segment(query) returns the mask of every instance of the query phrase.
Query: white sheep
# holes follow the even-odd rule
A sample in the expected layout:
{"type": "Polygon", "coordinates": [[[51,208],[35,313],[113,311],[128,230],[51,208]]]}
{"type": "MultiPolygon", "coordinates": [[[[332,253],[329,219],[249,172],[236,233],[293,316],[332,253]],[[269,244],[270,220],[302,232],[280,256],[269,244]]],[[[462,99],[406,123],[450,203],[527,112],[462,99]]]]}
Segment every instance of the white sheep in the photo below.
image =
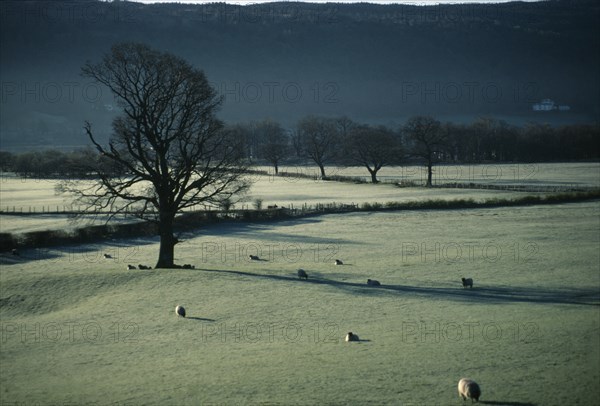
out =
{"type": "Polygon", "coordinates": [[[379,286],[381,285],[379,281],[375,280],[367,279],[367,285],[370,286],[379,286]]]}
{"type": "Polygon", "coordinates": [[[180,305],[177,305],[175,311],[177,315],[182,317],[186,317],[186,312],[184,307],[180,305]]]}
{"type": "Polygon", "coordinates": [[[353,332],[348,332],[345,338],[345,341],[348,342],[356,341],[360,341],[358,335],[351,333],[353,332]]]}
{"type": "Polygon", "coordinates": [[[334,265],[343,265],[343,262],[341,260],[337,259],[336,259],[334,263],[336,264],[334,265]]]}
{"type": "Polygon", "coordinates": [[[465,277],[461,278],[462,282],[463,288],[466,288],[467,286],[471,288],[473,287],[473,279],[471,278],[463,278],[465,277]]]}
{"type": "Polygon", "coordinates": [[[303,279],[308,279],[308,276],[305,270],[301,269],[298,269],[297,274],[300,279],[305,278],[303,279]]]}
{"type": "Polygon", "coordinates": [[[478,402],[481,395],[481,390],[478,384],[474,381],[470,379],[466,378],[462,378],[458,384],[458,388],[459,396],[465,401],[468,397],[473,403],[473,399],[478,402]]]}

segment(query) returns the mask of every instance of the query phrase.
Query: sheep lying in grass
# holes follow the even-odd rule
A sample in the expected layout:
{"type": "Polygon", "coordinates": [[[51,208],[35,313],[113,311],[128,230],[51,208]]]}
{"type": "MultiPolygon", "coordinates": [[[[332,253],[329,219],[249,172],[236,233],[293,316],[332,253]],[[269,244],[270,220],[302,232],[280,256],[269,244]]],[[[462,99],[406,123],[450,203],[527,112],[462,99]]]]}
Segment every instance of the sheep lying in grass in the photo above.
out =
{"type": "Polygon", "coordinates": [[[298,269],[297,274],[300,279],[305,278],[303,279],[308,279],[308,276],[306,272],[302,269],[298,269]]]}
{"type": "Polygon", "coordinates": [[[137,269],[136,266],[132,265],[127,265],[127,269],[129,270],[133,270],[137,269]]]}
{"type": "Polygon", "coordinates": [[[177,305],[175,311],[177,315],[182,317],[186,317],[186,312],[184,307],[180,305],[177,305]]]}
{"type": "Polygon", "coordinates": [[[139,263],[138,268],[141,270],[148,270],[153,269],[149,266],[147,266],[140,264],[139,263]]]}
{"type": "Polygon", "coordinates": [[[181,267],[184,269],[195,269],[195,266],[190,264],[185,264],[181,267]]]}
{"type": "Polygon", "coordinates": [[[463,288],[466,288],[467,286],[471,288],[473,287],[473,279],[471,278],[463,278],[465,277],[461,278],[462,282],[463,288]]]}
{"type": "Polygon", "coordinates": [[[367,279],[367,285],[370,286],[379,286],[381,285],[379,281],[370,279],[367,279]]]}
{"type": "Polygon", "coordinates": [[[466,378],[462,378],[458,384],[458,388],[459,396],[465,401],[468,397],[473,403],[473,399],[478,402],[481,395],[481,390],[478,384],[474,381],[466,378]]]}
{"type": "Polygon", "coordinates": [[[345,338],[345,340],[346,342],[359,341],[359,339],[358,335],[351,333],[353,332],[348,332],[345,338]]]}
{"type": "Polygon", "coordinates": [[[336,265],[343,265],[343,262],[341,260],[337,259],[336,259],[334,263],[336,265]]]}
{"type": "Polygon", "coordinates": [[[103,256],[105,259],[111,259],[113,258],[110,254],[104,253],[103,256]]]}
{"type": "Polygon", "coordinates": [[[249,255],[249,259],[252,260],[259,260],[259,256],[255,255],[249,255]]]}

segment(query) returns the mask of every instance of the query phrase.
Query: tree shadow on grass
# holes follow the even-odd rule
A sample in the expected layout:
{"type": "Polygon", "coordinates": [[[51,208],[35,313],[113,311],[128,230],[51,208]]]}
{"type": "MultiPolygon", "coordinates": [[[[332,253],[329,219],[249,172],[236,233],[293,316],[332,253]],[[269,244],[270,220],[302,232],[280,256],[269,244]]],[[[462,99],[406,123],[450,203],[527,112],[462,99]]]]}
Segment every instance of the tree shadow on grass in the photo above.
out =
{"type": "Polygon", "coordinates": [[[273,240],[281,242],[293,239],[296,243],[313,244],[322,244],[326,245],[343,243],[350,244],[357,243],[354,241],[337,237],[323,237],[304,235],[292,234],[281,232],[282,228],[288,226],[304,225],[322,222],[322,219],[301,218],[303,219],[293,219],[279,220],[275,223],[261,223],[241,222],[219,223],[211,224],[199,230],[193,230],[186,233],[189,239],[203,237],[232,237],[246,239],[253,241],[267,240],[271,243],[273,240]]]}
{"type": "Polygon", "coordinates": [[[510,287],[481,287],[470,289],[464,289],[460,287],[440,287],[397,285],[366,286],[366,283],[357,283],[333,280],[321,277],[313,277],[306,280],[301,280],[294,276],[266,274],[260,274],[242,271],[228,270],[205,269],[201,271],[231,274],[248,277],[267,279],[289,282],[293,281],[301,283],[328,285],[356,294],[362,294],[375,296],[390,295],[402,297],[423,297],[470,302],[493,303],[513,303],[517,302],[526,303],[582,305],[600,306],[600,292],[595,288],[584,289],[568,288],[563,289],[510,287]]]}
{"type": "Polygon", "coordinates": [[[528,402],[523,403],[523,402],[500,401],[479,401],[479,404],[489,405],[504,406],[536,406],[536,404],[528,402]]]}
{"type": "Polygon", "coordinates": [[[19,255],[14,255],[10,252],[0,253],[0,265],[10,265],[34,262],[42,260],[63,261],[70,261],[73,257],[78,256],[91,263],[96,263],[100,264],[105,263],[109,264],[112,262],[119,264],[123,264],[125,259],[136,253],[140,246],[156,244],[159,241],[153,237],[136,237],[134,238],[121,238],[97,242],[78,242],[38,248],[32,247],[19,249],[19,255]],[[111,258],[106,258],[102,255],[106,253],[109,254],[111,258]]]}

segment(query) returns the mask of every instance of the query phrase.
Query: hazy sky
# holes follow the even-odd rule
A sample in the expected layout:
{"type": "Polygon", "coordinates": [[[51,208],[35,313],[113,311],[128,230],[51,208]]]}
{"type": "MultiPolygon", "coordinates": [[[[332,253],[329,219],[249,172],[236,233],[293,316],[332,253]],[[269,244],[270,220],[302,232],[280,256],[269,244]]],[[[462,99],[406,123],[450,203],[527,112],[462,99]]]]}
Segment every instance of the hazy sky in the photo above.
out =
{"type": "MultiPolygon", "coordinates": [[[[367,2],[381,4],[395,4],[429,5],[444,4],[467,3],[503,3],[517,0],[309,0],[305,2],[318,3],[325,3],[329,2],[342,3],[354,3],[367,2]]],[[[211,3],[216,1],[242,5],[247,4],[265,3],[283,0],[133,0],[131,1],[146,3],[172,3],[176,2],[183,3],[189,3],[198,4],[211,3]]],[[[542,1],[540,0],[519,0],[527,2],[542,1]]]]}

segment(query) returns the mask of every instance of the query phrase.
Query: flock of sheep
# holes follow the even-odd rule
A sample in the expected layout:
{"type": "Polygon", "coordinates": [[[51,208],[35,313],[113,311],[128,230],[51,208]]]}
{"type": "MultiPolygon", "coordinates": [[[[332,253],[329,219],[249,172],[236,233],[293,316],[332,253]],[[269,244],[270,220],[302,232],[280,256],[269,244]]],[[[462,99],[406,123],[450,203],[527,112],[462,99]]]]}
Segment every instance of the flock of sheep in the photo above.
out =
{"type": "MultiPolygon", "coordinates": [[[[470,399],[478,402],[481,395],[481,390],[478,384],[473,380],[466,378],[462,378],[458,384],[458,391],[459,395],[463,400],[470,399]]],[[[359,342],[360,340],[358,335],[352,332],[348,332],[345,337],[345,342],[359,342]]],[[[175,309],[176,315],[180,317],[186,317],[186,311],[184,307],[178,304],[175,309]]],[[[473,288],[473,278],[461,278],[463,287],[464,288],[468,287],[473,288]]],[[[127,269],[131,270],[135,269],[148,270],[153,268],[140,264],[136,267],[135,265],[127,265],[127,269]]],[[[297,274],[298,278],[308,280],[308,273],[303,269],[298,269],[297,274]]],[[[379,281],[372,279],[367,279],[366,285],[371,287],[382,286],[379,281]]],[[[249,259],[255,261],[261,260],[257,255],[249,255],[249,259]]],[[[187,269],[194,269],[195,267],[189,264],[185,264],[182,268],[187,269]]],[[[333,265],[343,265],[343,261],[336,259],[333,265]]],[[[104,258],[109,259],[113,258],[108,254],[104,254],[104,258]]]]}

